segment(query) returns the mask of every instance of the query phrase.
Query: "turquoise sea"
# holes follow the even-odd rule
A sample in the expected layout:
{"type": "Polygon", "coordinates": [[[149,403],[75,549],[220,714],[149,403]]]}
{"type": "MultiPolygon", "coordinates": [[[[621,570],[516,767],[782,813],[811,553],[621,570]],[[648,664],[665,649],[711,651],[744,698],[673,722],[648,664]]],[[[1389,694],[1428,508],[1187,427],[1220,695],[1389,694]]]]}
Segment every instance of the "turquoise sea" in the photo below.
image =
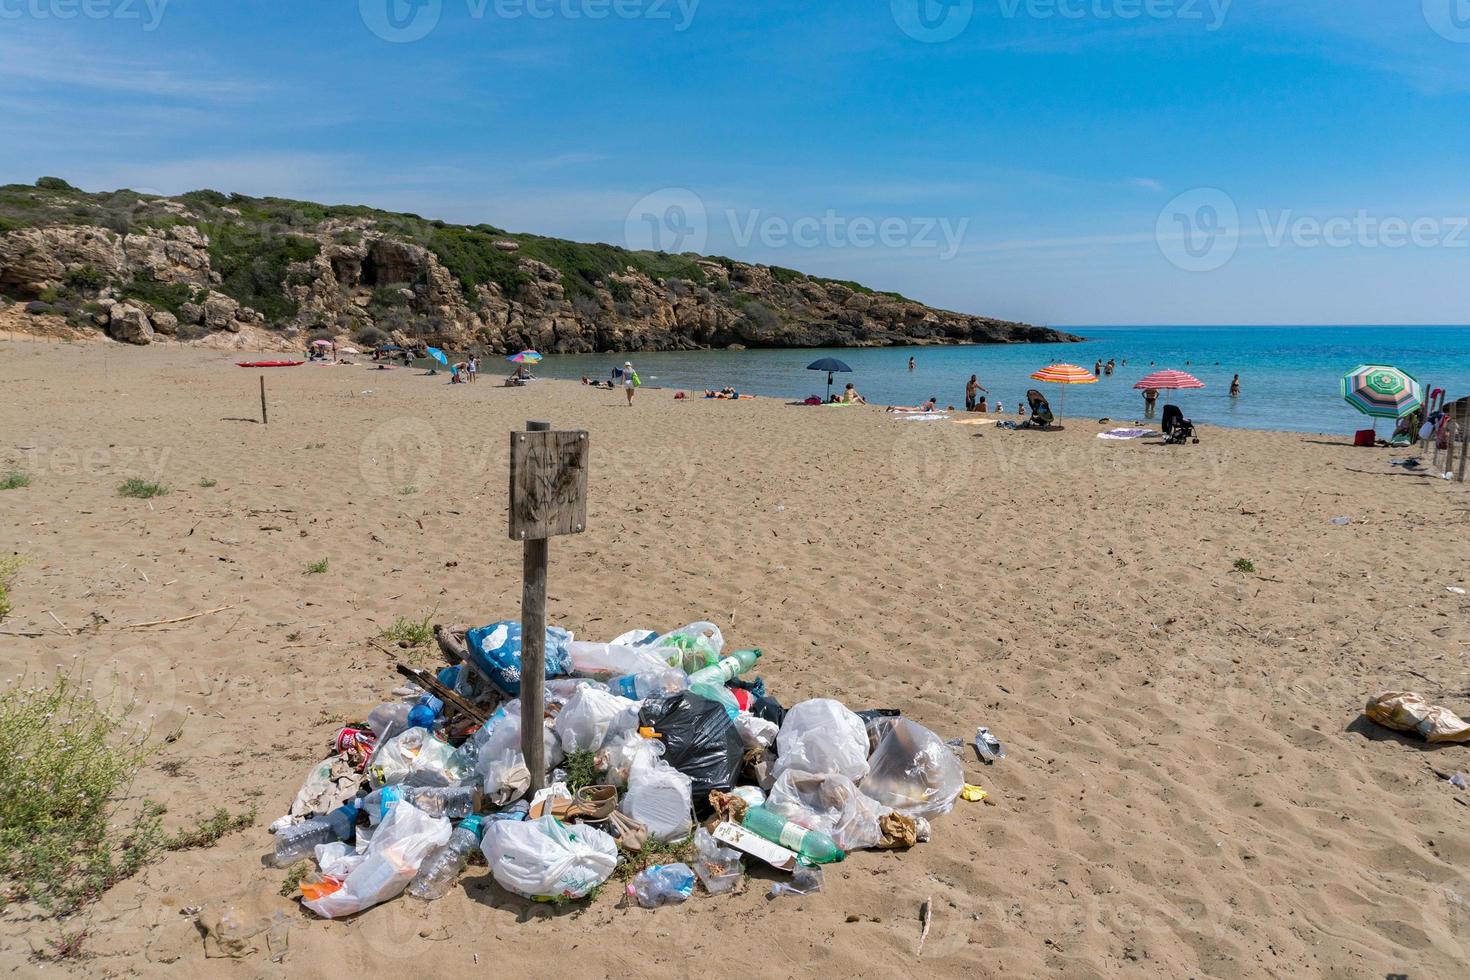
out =
{"type": "Polygon", "coordinates": [[[1142,395],[1131,386],[1155,368],[1187,370],[1205,383],[1206,389],[1172,395],[1196,423],[1343,435],[1372,423],[1341,400],[1340,377],[1362,363],[1387,363],[1414,374],[1428,386],[1446,389],[1450,400],[1470,394],[1470,326],[1236,327],[1229,326],[1127,327],[1070,326],[1058,328],[1089,338],[1082,344],[815,350],[756,350],[548,356],[538,370],[544,376],[608,378],[612,369],[631,358],[645,385],[700,393],[729,384],[744,393],[797,399],[825,393],[826,375],[804,370],[819,357],[834,356],[855,369],[851,375],[838,375],[836,390],[849,380],[873,403],[912,405],[931,397],[963,408],[965,385],[971,373],[1012,411],[1032,386],[1047,391],[1054,409],[1062,408],[1063,394],[1057,386],[1036,384],[1027,375],[1049,363],[1068,362],[1091,368],[1097,360],[1117,359],[1116,373],[1094,385],[1066,387],[1065,414],[1074,417],[1132,419],[1143,415],[1142,395]],[[1228,398],[1230,379],[1239,372],[1243,391],[1239,399],[1228,398]],[[918,361],[913,373],[906,366],[911,355],[918,361]]]}

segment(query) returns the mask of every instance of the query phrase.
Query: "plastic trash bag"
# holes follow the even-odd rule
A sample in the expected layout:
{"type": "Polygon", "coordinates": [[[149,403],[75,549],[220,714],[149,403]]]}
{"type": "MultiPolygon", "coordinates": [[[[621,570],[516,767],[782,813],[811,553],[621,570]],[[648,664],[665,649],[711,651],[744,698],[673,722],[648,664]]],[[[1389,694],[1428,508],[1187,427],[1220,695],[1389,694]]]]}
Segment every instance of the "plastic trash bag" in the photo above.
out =
{"type": "MultiPolygon", "coordinates": [[[[466,636],[467,653],[472,664],[508,695],[518,698],[520,691],[521,654],[522,645],[521,623],[514,621],[506,621],[469,630],[466,636]]],[[[573,634],[559,627],[547,626],[545,641],[545,674],[547,679],[569,675],[571,669],[571,659],[567,649],[573,640],[573,634]]]]}
{"type": "Polygon", "coordinates": [[[431,786],[446,786],[456,781],[464,774],[450,761],[455,749],[423,728],[412,728],[390,738],[379,747],[368,768],[369,781],[374,789],[387,785],[431,786]]]}
{"type": "Polygon", "coordinates": [[[365,860],[366,855],[358,852],[354,844],[342,842],[332,842],[316,846],[315,859],[322,873],[342,881],[365,860]]]}
{"type": "MultiPolygon", "coordinates": [[[[519,757],[521,748],[521,703],[518,698],[507,702],[495,711],[487,721],[461,749],[462,756],[475,758],[474,769],[483,777],[488,767],[494,762],[501,760],[506,752],[515,752],[519,757]]],[[[552,722],[543,720],[545,728],[543,740],[543,768],[548,771],[560,764],[563,754],[552,722]]]]}
{"type": "Polygon", "coordinates": [[[492,824],[482,843],[482,851],[497,882],[509,891],[530,899],[580,899],[608,879],[618,863],[617,844],[608,834],[585,824],[568,827],[550,815],[536,820],[520,821],[498,821],[492,824]]]}
{"type": "Polygon", "coordinates": [[[1398,731],[1414,734],[1431,743],[1456,742],[1470,742],[1470,726],[1456,713],[1445,707],[1431,705],[1421,694],[1389,691],[1377,694],[1367,702],[1365,713],[1369,719],[1380,725],[1398,731]]]}
{"type": "Polygon", "coordinates": [[[703,826],[695,831],[694,840],[695,857],[693,869],[710,894],[721,894],[733,890],[742,879],[744,874],[743,853],[736,849],[728,847],[716,840],[703,826]]]}
{"type": "Polygon", "coordinates": [[[656,631],[643,629],[635,629],[626,632],[615,638],[610,642],[614,645],[637,647],[654,645],[660,636],[656,631]]]}
{"type": "Polygon", "coordinates": [[[718,663],[724,644],[722,635],[717,625],[709,622],[695,622],[659,637],[655,644],[655,649],[666,658],[668,664],[690,673],[718,663]]]}
{"type": "Polygon", "coordinates": [[[590,685],[583,685],[566,703],[555,720],[554,729],[565,753],[583,750],[598,751],[610,733],[628,732],[638,726],[638,703],[590,685]]]}
{"type": "Polygon", "coordinates": [[[621,799],[618,810],[647,827],[650,837],[666,843],[682,840],[690,834],[693,828],[691,792],[692,780],[670,766],[659,757],[658,746],[645,743],[636,750],[628,778],[628,789],[621,799]]]}
{"type": "Polygon", "coordinates": [[[829,699],[814,699],[798,704],[787,711],[777,739],[777,761],[773,774],[778,777],[788,769],[814,774],[836,773],[854,781],[860,781],[868,772],[868,735],[861,719],[839,702],[829,699]]]}
{"type": "Polygon", "coordinates": [[[606,782],[620,789],[626,788],[632,764],[640,751],[652,749],[657,756],[662,757],[663,745],[657,741],[644,738],[635,731],[610,734],[596,757],[596,768],[606,771],[606,782]]]}
{"type": "Polygon", "coordinates": [[[481,777],[483,798],[492,806],[503,807],[523,797],[530,788],[531,775],[521,752],[507,749],[493,756],[481,756],[482,765],[477,771],[481,777]]]}
{"type": "Polygon", "coordinates": [[[722,704],[689,692],[682,692],[678,694],[644,701],[639,714],[639,725],[653,728],[665,747],[664,761],[691,778],[694,807],[701,816],[709,814],[708,797],[711,790],[728,791],[737,784],[745,753],[744,743],[722,704]]]}
{"type": "Polygon", "coordinates": [[[611,678],[642,673],[656,672],[668,669],[669,665],[664,654],[647,647],[636,647],[628,645],[573,642],[568,647],[572,673],[577,676],[605,682],[611,678]]]}
{"type": "Polygon", "coordinates": [[[882,838],[879,819],[890,809],[865,796],[849,778],[835,773],[816,775],[788,769],[777,778],[764,805],[793,824],[826,834],[845,852],[875,847],[882,838]]]}
{"type": "Polygon", "coordinates": [[[627,886],[627,893],[635,899],[641,907],[650,909],[684,902],[693,894],[695,871],[683,862],[669,865],[654,865],[638,873],[627,886]]]}
{"type": "Polygon", "coordinates": [[[429,853],[448,842],[453,827],[448,819],[431,817],[405,801],[394,805],[377,830],[363,860],[342,880],[339,888],[306,901],[306,906],[325,918],[338,918],[359,912],[396,896],[406,888],[429,853]]]}
{"type": "Polygon", "coordinates": [[[736,717],[734,722],[737,730],[747,748],[773,748],[781,727],[778,724],[743,711],[736,717]]]}
{"type": "Polygon", "coordinates": [[[950,812],[965,783],[961,764],[949,747],[932,732],[907,718],[895,718],[889,722],[869,762],[871,771],[860,783],[860,790],[870,798],[907,816],[931,818],[950,812]]]}

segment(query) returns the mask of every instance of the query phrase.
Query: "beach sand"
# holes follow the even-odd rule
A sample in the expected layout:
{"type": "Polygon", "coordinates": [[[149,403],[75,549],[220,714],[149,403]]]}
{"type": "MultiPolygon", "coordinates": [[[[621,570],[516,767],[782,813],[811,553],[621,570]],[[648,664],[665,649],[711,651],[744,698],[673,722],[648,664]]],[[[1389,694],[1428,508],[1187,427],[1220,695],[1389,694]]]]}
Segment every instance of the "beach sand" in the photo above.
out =
{"type": "MultiPolygon", "coordinates": [[[[269,976],[685,976],[695,969],[783,976],[1462,976],[1470,930],[1470,798],[1430,772],[1470,769],[1470,746],[1430,750],[1360,721],[1364,700],[1381,689],[1416,690],[1464,712],[1470,705],[1470,600],[1446,589],[1467,584],[1466,489],[1388,466],[1388,452],[1350,449],[1342,439],[1204,428],[1197,447],[1101,442],[1097,420],[1070,420],[1060,434],[894,420],[878,408],[806,409],[771,400],[711,403],[644,389],[630,411],[622,394],[553,381],[510,391],[492,375],[469,387],[403,370],[311,366],[267,372],[271,425],[259,426],[259,375],[214,352],[15,342],[0,344],[0,470],[25,469],[32,485],[0,493],[4,549],[25,555],[4,629],[42,637],[0,636],[3,676],[68,669],[138,700],[159,734],[178,731],[130,791],[165,804],[171,830],[222,807],[260,810],[254,827],[206,849],[173,853],[111,891],[87,913],[89,959],[61,968],[82,975],[211,978],[269,976]],[[758,870],[741,894],[655,911],[623,908],[613,887],[587,909],[534,906],[501,892],[478,865],[446,900],[427,906],[403,898],[346,922],[317,921],[277,893],[284,873],[260,867],[267,830],[343,721],[362,717],[400,683],[391,656],[369,642],[399,614],[472,625],[518,616],[521,551],[505,533],[507,432],[534,418],[591,433],[589,532],[551,542],[550,618],[589,640],[710,618],[734,645],[765,650],[759,672],[783,704],[830,695],[854,708],[895,707],[949,739],[988,725],[1010,751],[999,766],[964,765],[995,805],[961,803],[910,853],[861,853],[828,870],[821,895],[767,902],[768,876],[758,870]],[[261,951],[242,960],[208,959],[190,908],[236,906],[246,918],[282,913],[290,954],[277,966],[261,951]],[[148,502],[117,495],[127,477],[162,481],[173,492],[148,502]],[[180,624],[128,631],[121,626],[230,607],[180,624]],[[919,906],[932,898],[933,924],[919,957],[919,906]]],[[[9,911],[0,927],[0,969],[23,977],[57,926],[9,911]]]]}

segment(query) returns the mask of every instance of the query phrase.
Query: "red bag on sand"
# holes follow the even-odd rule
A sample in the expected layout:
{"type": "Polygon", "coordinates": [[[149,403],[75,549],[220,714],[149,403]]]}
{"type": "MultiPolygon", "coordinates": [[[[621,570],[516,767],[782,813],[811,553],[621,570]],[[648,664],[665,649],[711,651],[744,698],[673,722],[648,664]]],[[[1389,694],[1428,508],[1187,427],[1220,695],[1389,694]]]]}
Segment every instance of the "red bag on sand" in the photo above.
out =
{"type": "Polygon", "coordinates": [[[1354,443],[1355,447],[1365,447],[1370,448],[1375,445],[1376,437],[1376,432],[1372,429],[1359,430],[1355,434],[1354,443]]]}

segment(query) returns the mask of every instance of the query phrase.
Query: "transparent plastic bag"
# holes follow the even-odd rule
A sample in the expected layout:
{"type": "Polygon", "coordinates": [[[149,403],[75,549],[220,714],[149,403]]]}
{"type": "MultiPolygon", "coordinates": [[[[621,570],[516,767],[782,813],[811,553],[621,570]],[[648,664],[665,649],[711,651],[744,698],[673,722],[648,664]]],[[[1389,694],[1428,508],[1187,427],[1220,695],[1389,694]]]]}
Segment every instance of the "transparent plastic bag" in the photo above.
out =
{"type": "Polygon", "coordinates": [[[482,843],[482,851],[497,882],[508,890],[530,899],[580,899],[612,875],[618,861],[617,844],[611,836],[584,823],[571,829],[550,815],[536,820],[520,821],[498,821],[492,824],[482,843]]]}
{"type": "Polygon", "coordinates": [[[826,834],[845,852],[875,847],[882,838],[878,820],[890,809],[865,796],[849,778],[835,773],[816,775],[788,768],[777,778],[764,805],[793,824],[826,834]]]}
{"type": "MultiPolygon", "coordinates": [[[[519,755],[521,747],[521,701],[512,698],[496,710],[488,721],[475,734],[470,741],[471,748],[467,751],[462,747],[463,754],[476,758],[475,770],[483,778],[489,766],[503,758],[505,752],[512,751],[519,755]]],[[[544,756],[543,763],[545,771],[553,770],[563,759],[560,741],[551,722],[544,722],[546,729],[543,745],[544,756]]]]}
{"type": "Polygon", "coordinates": [[[778,756],[774,772],[776,776],[788,769],[814,774],[836,773],[854,781],[860,781],[868,772],[868,736],[862,720],[838,701],[828,699],[814,699],[797,704],[786,713],[777,740],[778,756]]]}
{"type": "Polygon", "coordinates": [[[687,864],[678,863],[667,865],[654,865],[637,874],[627,886],[627,893],[635,898],[642,908],[656,908],[666,905],[679,904],[687,900],[692,895],[695,878],[694,871],[687,864]]]}
{"type": "Polygon", "coordinates": [[[450,758],[455,755],[455,749],[423,728],[411,728],[398,735],[392,736],[377,749],[368,768],[370,782],[374,790],[386,785],[435,786],[447,786],[465,775],[450,758]]]}
{"type": "Polygon", "coordinates": [[[593,679],[604,682],[615,677],[663,670],[669,667],[664,654],[647,647],[640,648],[626,645],[572,642],[568,649],[573,673],[580,677],[593,679]]]}
{"type": "Polygon", "coordinates": [[[775,723],[744,711],[734,719],[735,727],[747,748],[774,748],[781,727],[775,723]]]}
{"type": "Polygon", "coordinates": [[[965,783],[961,764],[947,745],[932,732],[908,718],[894,718],[880,739],[869,761],[871,770],[859,785],[863,793],[884,806],[911,817],[933,818],[950,812],[965,783]]]}
{"type": "Polygon", "coordinates": [[[597,768],[606,771],[606,782],[620,789],[626,789],[632,765],[640,751],[650,750],[661,757],[663,753],[663,745],[657,741],[644,738],[635,731],[631,731],[609,736],[596,757],[597,768]]]}
{"type": "Polygon", "coordinates": [[[623,813],[647,827],[651,838],[667,843],[681,840],[690,835],[694,825],[692,814],[692,780],[663,761],[657,749],[650,745],[639,747],[630,768],[627,791],[620,801],[619,808],[623,813]]]}
{"type": "Polygon", "coordinates": [[[710,894],[721,894],[731,891],[739,884],[744,874],[743,855],[741,851],[726,846],[717,841],[704,827],[699,827],[694,836],[695,859],[693,869],[710,894]]]}
{"type": "Polygon", "coordinates": [[[570,698],[557,716],[553,727],[565,753],[582,750],[598,751],[611,731],[626,732],[637,728],[638,703],[590,685],[578,689],[570,698]]]}
{"type": "Polygon", "coordinates": [[[431,817],[405,801],[394,805],[378,827],[364,858],[342,881],[339,888],[305,902],[308,908],[326,918],[338,918],[357,913],[396,896],[406,888],[429,853],[448,842],[453,827],[448,819],[431,817]]]}
{"type": "Polygon", "coordinates": [[[668,664],[690,673],[718,663],[724,644],[723,638],[718,626],[709,622],[695,622],[659,637],[654,648],[665,657],[668,664]]]}

